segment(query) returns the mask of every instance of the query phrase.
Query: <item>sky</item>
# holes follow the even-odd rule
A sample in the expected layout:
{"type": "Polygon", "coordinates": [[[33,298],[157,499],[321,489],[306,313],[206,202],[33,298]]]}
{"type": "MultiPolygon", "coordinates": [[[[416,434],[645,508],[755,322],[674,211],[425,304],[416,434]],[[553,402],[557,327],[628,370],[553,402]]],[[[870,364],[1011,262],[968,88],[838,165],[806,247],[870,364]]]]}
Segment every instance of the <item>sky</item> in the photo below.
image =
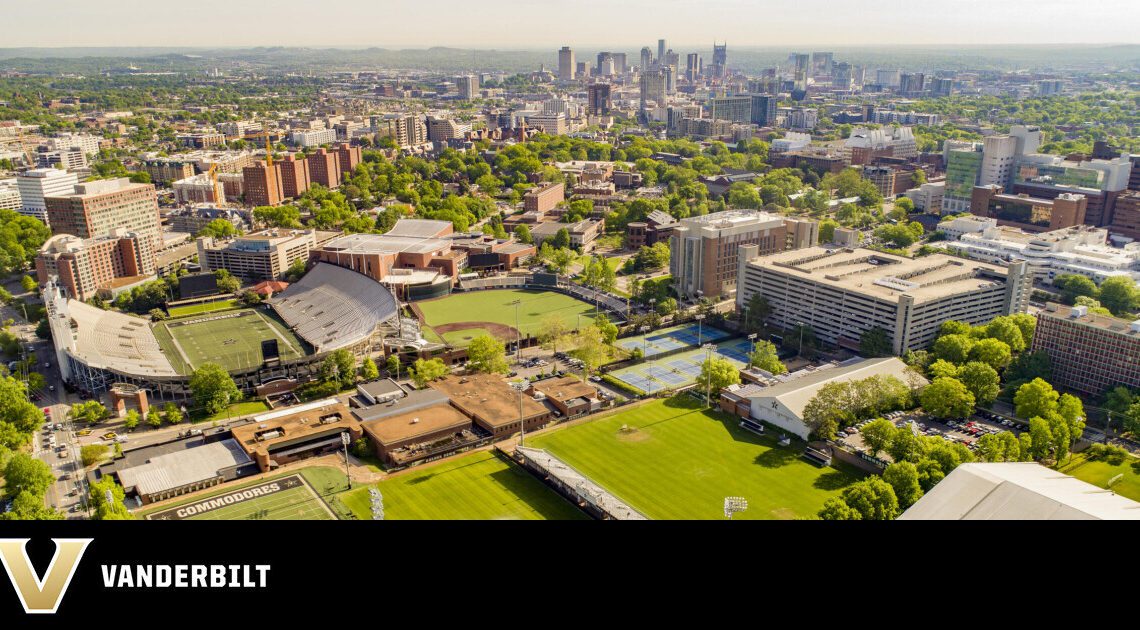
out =
{"type": "Polygon", "coordinates": [[[188,4],[161,0],[53,0],[49,3],[13,2],[0,11],[6,26],[0,47],[167,46],[237,47],[246,46],[319,46],[409,48],[440,46],[510,49],[623,46],[636,49],[665,37],[671,47],[709,46],[714,39],[734,46],[948,44],[1140,43],[1140,0],[781,0],[260,0],[196,0],[188,4]]]}

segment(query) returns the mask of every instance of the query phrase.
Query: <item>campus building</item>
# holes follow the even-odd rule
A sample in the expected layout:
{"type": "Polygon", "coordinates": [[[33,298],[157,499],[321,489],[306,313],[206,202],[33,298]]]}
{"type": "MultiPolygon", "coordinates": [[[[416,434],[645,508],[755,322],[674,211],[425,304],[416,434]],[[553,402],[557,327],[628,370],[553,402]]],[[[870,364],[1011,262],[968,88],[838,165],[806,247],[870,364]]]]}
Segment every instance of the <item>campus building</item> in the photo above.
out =
{"type": "Polygon", "coordinates": [[[87,239],[65,234],[51,237],[42,247],[35,260],[37,280],[42,285],[54,276],[60,286],[66,290],[69,297],[84,301],[88,300],[104,289],[110,289],[118,281],[124,280],[136,282],[155,274],[155,258],[143,256],[142,236],[120,228],[102,237],[87,239]]]}
{"type": "Polygon", "coordinates": [[[528,191],[524,196],[524,210],[528,212],[546,213],[565,200],[565,186],[561,183],[551,183],[544,186],[534,188],[528,191]]]}
{"type": "Polygon", "coordinates": [[[783,251],[787,241],[785,222],[782,216],[754,210],[729,210],[705,215],[681,219],[678,226],[673,229],[670,238],[670,269],[678,295],[688,299],[703,297],[716,298],[730,294],[736,289],[738,252],[745,246],[754,245],[759,253],[766,254],[783,251]]]}
{"type": "Polygon", "coordinates": [[[1132,322],[1089,312],[1087,307],[1072,307],[1050,303],[1038,315],[1038,321],[1031,350],[1044,352],[1050,357],[1052,369],[1051,383],[1058,387],[1099,396],[1111,388],[1121,385],[1131,388],[1140,388],[1140,320],[1132,322]]]}
{"type": "Polygon", "coordinates": [[[199,263],[204,271],[226,270],[235,276],[248,280],[279,279],[296,260],[308,260],[311,252],[336,237],[339,233],[313,230],[287,230],[276,228],[227,240],[204,237],[198,240],[199,263]]]}
{"type": "Polygon", "coordinates": [[[153,267],[155,257],[162,244],[160,215],[154,185],[131,183],[127,177],[76,184],[71,194],[45,197],[46,208],[53,234],[69,234],[85,239],[94,238],[108,234],[117,229],[135,233],[139,236],[139,258],[150,261],[145,264],[153,267]]]}
{"type": "Polygon", "coordinates": [[[77,174],[54,168],[40,168],[29,170],[18,175],[16,179],[16,187],[19,192],[20,205],[17,210],[22,214],[34,217],[40,220],[50,227],[45,198],[72,194],[78,182],[77,174]]]}
{"type": "Polygon", "coordinates": [[[895,354],[926,348],[936,337],[942,323],[950,319],[981,325],[998,316],[1025,312],[1032,288],[1032,277],[1025,262],[1014,262],[1004,267],[938,254],[912,259],[864,249],[822,246],[762,256],[757,245],[742,245],[739,257],[737,303],[738,311],[745,311],[753,294],[763,295],[772,310],[767,322],[783,329],[792,329],[802,324],[810,327],[822,342],[858,350],[862,334],[877,327],[886,331],[895,354]]]}
{"type": "Polygon", "coordinates": [[[445,238],[453,233],[453,224],[448,221],[413,219],[401,219],[385,234],[353,234],[345,235],[325,243],[314,252],[314,259],[353,270],[395,289],[405,298],[410,296],[425,297],[446,294],[468,258],[466,252],[454,250],[452,240],[445,238]]]}
{"type": "Polygon", "coordinates": [[[1005,194],[999,185],[974,186],[971,197],[970,212],[976,216],[995,218],[999,224],[1013,226],[1032,232],[1050,231],[1084,224],[1087,205],[1087,199],[1083,194],[1063,193],[1052,199],[1047,199],[1032,197],[1027,194],[1005,194]]]}
{"type": "Polygon", "coordinates": [[[340,451],[344,448],[341,435],[347,432],[350,442],[363,437],[363,430],[349,408],[333,397],[293,407],[288,407],[254,416],[252,422],[234,427],[231,432],[233,440],[257,465],[260,471],[269,472],[283,465],[302,459],[340,451]]]}

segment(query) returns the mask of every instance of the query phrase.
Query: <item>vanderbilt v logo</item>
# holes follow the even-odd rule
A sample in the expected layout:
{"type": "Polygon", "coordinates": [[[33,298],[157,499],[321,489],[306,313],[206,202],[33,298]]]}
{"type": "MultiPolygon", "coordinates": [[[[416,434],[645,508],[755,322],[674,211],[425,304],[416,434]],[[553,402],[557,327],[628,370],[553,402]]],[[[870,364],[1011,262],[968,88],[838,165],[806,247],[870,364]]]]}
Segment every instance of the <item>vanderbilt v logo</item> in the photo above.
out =
{"type": "Polygon", "coordinates": [[[53,539],[57,549],[42,579],[36,574],[26,550],[26,546],[30,539],[0,539],[0,558],[27,614],[54,614],[77,569],[80,560],[93,539],[53,539]]]}

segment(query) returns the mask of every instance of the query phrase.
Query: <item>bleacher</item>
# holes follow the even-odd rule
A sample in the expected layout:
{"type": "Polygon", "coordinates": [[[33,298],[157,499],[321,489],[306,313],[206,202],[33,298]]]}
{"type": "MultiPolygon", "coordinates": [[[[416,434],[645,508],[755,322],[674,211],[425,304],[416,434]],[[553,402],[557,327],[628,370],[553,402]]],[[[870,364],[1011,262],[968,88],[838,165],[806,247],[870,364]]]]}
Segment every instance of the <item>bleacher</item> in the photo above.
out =
{"type": "Polygon", "coordinates": [[[758,422],[748,418],[746,418],[741,420],[740,427],[752,432],[763,435],[764,433],[764,426],[758,422]]]}
{"type": "Polygon", "coordinates": [[[272,307],[293,331],[312,346],[318,354],[351,345],[370,335],[379,325],[397,316],[397,301],[389,290],[369,277],[354,271],[326,263],[319,263],[303,277],[269,301],[272,307]]]}
{"type": "Polygon", "coordinates": [[[67,316],[71,319],[75,333],[74,343],[69,349],[89,367],[113,370],[120,373],[142,376],[175,376],[179,374],[161,350],[148,322],[141,318],[101,309],[76,300],[67,300],[67,316]]]}
{"type": "Polygon", "coordinates": [[[802,455],[806,459],[813,463],[826,467],[831,465],[832,459],[830,454],[811,447],[806,447],[802,455]]]}

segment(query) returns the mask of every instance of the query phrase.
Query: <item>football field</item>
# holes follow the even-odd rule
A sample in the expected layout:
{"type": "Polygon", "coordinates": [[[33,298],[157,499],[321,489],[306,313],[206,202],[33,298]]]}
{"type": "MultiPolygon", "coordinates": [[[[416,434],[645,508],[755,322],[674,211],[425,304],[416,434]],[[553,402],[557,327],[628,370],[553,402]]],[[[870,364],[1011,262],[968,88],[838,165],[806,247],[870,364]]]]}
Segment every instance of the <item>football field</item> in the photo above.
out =
{"type": "Polygon", "coordinates": [[[547,450],[652,519],[723,519],[723,499],[729,495],[747,498],[749,509],[734,518],[753,519],[793,519],[815,516],[826,500],[863,476],[859,471],[846,467],[820,468],[801,457],[805,444],[795,439],[790,446],[780,447],[777,435],[758,435],[739,427],[739,419],[716,411],[705,411],[702,404],[685,395],[649,403],[591,421],[528,438],[528,446],[547,450]]]}
{"type": "Polygon", "coordinates": [[[164,509],[144,515],[147,520],[334,520],[334,517],[302,474],[293,474],[262,481],[235,489],[230,489],[190,501],[175,507],[164,509]]]}
{"type": "Polygon", "coordinates": [[[262,361],[261,344],[264,340],[277,339],[281,359],[286,360],[303,356],[303,343],[270,313],[253,308],[159,322],[155,327],[156,335],[165,353],[177,365],[182,362],[192,370],[207,362],[217,363],[229,371],[257,365],[262,361]]]}

